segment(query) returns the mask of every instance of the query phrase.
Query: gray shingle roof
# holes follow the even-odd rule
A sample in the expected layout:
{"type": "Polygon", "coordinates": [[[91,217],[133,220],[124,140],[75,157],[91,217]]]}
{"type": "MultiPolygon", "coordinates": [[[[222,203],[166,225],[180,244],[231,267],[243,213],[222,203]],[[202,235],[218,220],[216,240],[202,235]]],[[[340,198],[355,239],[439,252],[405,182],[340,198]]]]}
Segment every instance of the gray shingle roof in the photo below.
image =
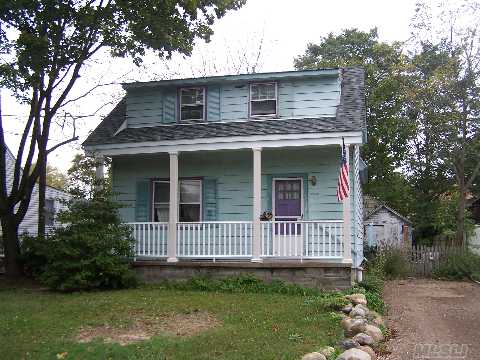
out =
{"type": "Polygon", "coordinates": [[[225,122],[163,125],[154,127],[134,128],[127,128],[117,133],[126,116],[126,102],[123,98],[112,111],[87,138],[83,145],[88,146],[169,140],[238,136],[282,134],[317,133],[353,131],[365,131],[365,109],[364,72],[363,68],[343,68],[342,73],[341,95],[336,117],[329,117],[294,119],[279,119],[225,122]]]}

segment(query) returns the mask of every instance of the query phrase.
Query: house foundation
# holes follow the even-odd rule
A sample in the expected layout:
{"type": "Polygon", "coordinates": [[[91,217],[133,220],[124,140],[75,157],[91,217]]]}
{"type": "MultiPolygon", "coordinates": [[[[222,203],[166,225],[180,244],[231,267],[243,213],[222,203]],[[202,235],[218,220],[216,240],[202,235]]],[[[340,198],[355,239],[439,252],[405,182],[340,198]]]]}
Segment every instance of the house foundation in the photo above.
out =
{"type": "Polygon", "coordinates": [[[292,261],[282,261],[255,263],[244,261],[215,262],[207,261],[181,261],[174,263],[163,261],[149,260],[141,261],[137,260],[133,266],[141,280],[147,283],[154,283],[167,280],[174,281],[180,281],[198,277],[217,279],[246,275],[251,275],[268,283],[274,280],[280,280],[306,287],[327,290],[343,290],[352,286],[352,271],[351,264],[311,261],[296,262],[292,261]]]}

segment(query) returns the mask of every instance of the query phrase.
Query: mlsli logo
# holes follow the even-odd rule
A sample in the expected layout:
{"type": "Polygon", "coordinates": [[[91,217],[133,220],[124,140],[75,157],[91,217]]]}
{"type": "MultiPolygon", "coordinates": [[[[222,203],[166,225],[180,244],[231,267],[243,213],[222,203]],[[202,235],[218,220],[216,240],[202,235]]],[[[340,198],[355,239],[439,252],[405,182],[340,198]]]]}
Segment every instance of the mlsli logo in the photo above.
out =
{"type": "Polygon", "coordinates": [[[467,359],[468,349],[468,344],[416,344],[414,354],[413,360],[460,360],[467,359]]]}

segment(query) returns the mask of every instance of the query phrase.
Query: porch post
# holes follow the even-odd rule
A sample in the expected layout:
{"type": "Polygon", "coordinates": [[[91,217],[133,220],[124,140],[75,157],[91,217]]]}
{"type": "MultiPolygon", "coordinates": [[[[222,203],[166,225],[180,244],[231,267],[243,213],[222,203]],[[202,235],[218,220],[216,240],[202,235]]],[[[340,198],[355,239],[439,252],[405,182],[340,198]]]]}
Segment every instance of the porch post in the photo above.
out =
{"type": "Polygon", "coordinates": [[[177,262],[177,233],[178,211],[178,152],[170,152],[169,155],[170,170],[169,201],[169,220],[168,229],[167,258],[167,262],[177,262]]]}
{"type": "Polygon", "coordinates": [[[262,262],[261,255],[261,221],[260,223],[261,208],[261,148],[252,148],[253,152],[253,216],[252,239],[252,262],[262,262]]]}
{"type": "Polygon", "coordinates": [[[100,190],[102,186],[102,184],[104,177],[104,156],[99,154],[94,155],[95,161],[95,178],[96,182],[95,186],[96,190],[100,190]]]}
{"type": "Polygon", "coordinates": [[[346,144],[345,149],[347,162],[349,169],[349,175],[347,180],[349,187],[349,196],[343,200],[343,219],[344,225],[343,223],[344,251],[344,262],[352,263],[351,242],[351,229],[350,216],[351,204],[352,192],[353,190],[351,186],[350,179],[350,155],[349,148],[350,148],[349,144],[346,144]]]}

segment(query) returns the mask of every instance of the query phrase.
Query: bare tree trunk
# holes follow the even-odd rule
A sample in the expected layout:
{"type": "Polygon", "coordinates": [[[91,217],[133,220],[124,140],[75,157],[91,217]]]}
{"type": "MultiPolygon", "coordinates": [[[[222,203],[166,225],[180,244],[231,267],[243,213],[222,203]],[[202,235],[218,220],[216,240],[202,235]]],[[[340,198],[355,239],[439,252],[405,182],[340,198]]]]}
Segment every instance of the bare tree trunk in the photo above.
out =
{"type": "Polygon", "coordinates": [[[465,236],[465,219],[466,197],[466,191],[467,193],[465,178],[464,163],[463,159],[458,159],[456,164],[457,174],[457,179],[459,190],[459,199],[457,211],[457,218],[456,241],[457,245],[463,245],[465,236]]]}
{"type": "Polygon", "coordinates": [[[4,248],[5,256],[5,268],[7,276],[15,278],[23,275],[23,269],[22,265],[20,261],[20,249],[18,233],[18,229],[19,225],[16,221],[13,214],[9,214],[2,217],[1,221],[2,229],[2,239],[4,248]]]}

